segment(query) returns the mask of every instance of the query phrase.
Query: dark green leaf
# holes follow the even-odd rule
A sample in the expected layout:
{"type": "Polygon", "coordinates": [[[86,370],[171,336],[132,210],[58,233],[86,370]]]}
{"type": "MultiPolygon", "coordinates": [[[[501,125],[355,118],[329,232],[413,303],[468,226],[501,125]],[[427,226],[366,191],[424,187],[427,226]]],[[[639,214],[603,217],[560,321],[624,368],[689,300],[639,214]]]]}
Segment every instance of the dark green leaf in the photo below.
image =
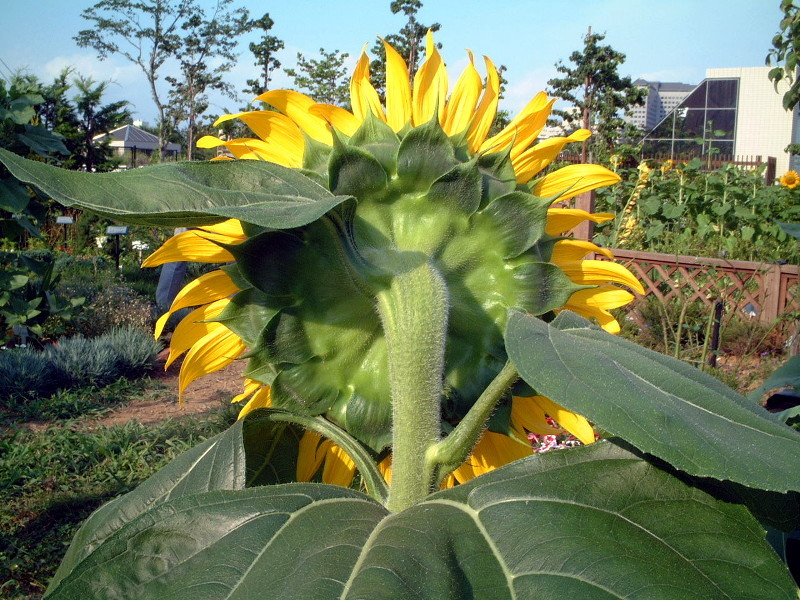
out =
{"type": "Polygon", "coordinates": [[[460,163],[436,180],[431,186],[427,194],[429,201],[446,205],[470,215],[478,210],[481,199],[482,177],[476,163],[460,163]]]}
{"type": "Polygon", "coordinates": [[[28,205],[30,200],[26,188],[14,179],[2,179],[0,182],[0,209],[13,213],[21,213],[28,205]]]}
{"type": "Polygon", "coordinates": [[[522,192],[516,191],[498,198],[491,202],[482,212],[490,216],[501,230],[501,238],[497,243],[506,249],[504,258],[511,258],[521,254],[530,248],[541,239],[545,232],[548,208],[552,203],[552,199],[544,199],[522,192]]]}
{"type": "Polygon", "coordinates": [[[333,193],[355,197],[361,200],[385,189],[388,181],[387,173],[375,157],[360,148],[345,145],[341,143],[336,143],[330,157],[328,166],[330,187],[333,193]]]}
{"type": "Polygon", "coordinates": [[[24,133],[17,133],[18,138],[32,150],[38,154],[44,156],[48,156],[52,153],[58,153],[64,155],[69,155],[70,153],[63,142],[63,137],[53,132],[42,126],[25,125],[24,133]]]}
{"type": "Polygon", "coordinates": [[[787,234],[793,237],[798,240],[800,240],[800,223],[792,223],[778,222],[778,224],[783,231],[787,234]]]}
{"type": "Polygon", "coordinates": [[[234,218],[265,227],[283,229],[298,227],[314,221],[348,198],[332,194],[299,172],[269,162],[248,160],[164,163],[145,168],[116,173],[92,174],[66,170],[21,158],[0,148],[0,161],[20,180],[36,186],[61,204],[80,207],[108,217],[136,224],[182,226],[195,226],[219,222],[222,218],[234,218]]]}
{"type": "Polygon", "coordinates": [[[253,287],[234,294],[230,302],[216,320],[225,324],[225,326],[245,341],[249,347],[254,348],[265,326],[281,307],[276,305],[275,300],[253,287]]]}
{"type": "Polygon", "coordinates": [[[531,314],[540,315],[564,306],[574,292],[587,287],[576,284],[558,267],[552,263],[532,262],[517,266],[514,270],[514,278],[524,283],[520,287],[522,291],[516,301],[515,307],[522,309],[531,314]]]}
{"type": "Polygon", "coordinates": [[[127,523],[48,590],[50,600],[107,598],[193,600],[264,598],[440,600],[459,598],[492,599],[634,599],[727,600],[751,598],[786,600],[796,599],[796,586],[766,541],[763,530],[742,506],[720,501],[625,451],[603,442],[586,448],[546,454],[509,465],[462,486],[432,496],[400,514],[389,514],[381,505],[350,489],[314,484],[296,484],[204,493],[169,500],[127,523]]]}
{"type": "Polygon", "coordinates": [[[413,129],[402,139],[398,152],[397,161],[397,174],[404,190],[422,192],[426,192],[434,181],[452,169],[457,163],[452,143],[442,129],[437,120],[433,119],[428,123],[413,129]]]}
{"type": "Polygon", "coordinates": [[[607,333],[567,310],[551,324],[512,310],[506,332],[506,346],[510,357],[524,379],[541,394],[571,410],[584,415],[603,429],[626,440],[644,452],[651,454],[692,475],[734,481],[750,487],[781,492],[800,489],[800,435],[762,409],[709,376],[678,360],[645,349],[607,333]]]}

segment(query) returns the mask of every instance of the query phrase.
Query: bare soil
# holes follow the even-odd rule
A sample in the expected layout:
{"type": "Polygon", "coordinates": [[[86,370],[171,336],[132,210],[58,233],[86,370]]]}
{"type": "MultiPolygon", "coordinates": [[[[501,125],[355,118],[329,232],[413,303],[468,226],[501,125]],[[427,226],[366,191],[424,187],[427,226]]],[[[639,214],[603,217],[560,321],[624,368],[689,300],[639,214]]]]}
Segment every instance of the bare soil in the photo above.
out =
{"type": "Polygon", "coordinates": [[[178,383],[181,361],[176,361],[165,371],[164,366],[168,352],[167,348],[158,357],[156,366],[150,376],[159,386],[163,386],[163,392],[152,396],[134,400],[114,408],[104,416],[94,421],[95,425],[104,426],[120,425],[132,420],[136,420],[143,424],[150,424],[159,422],[169,418],[178,418],[212,412],[218,409],[223,402],[228,402],[243,390],[243,373],[247,361],[236,361],[219,371],[198,379],[188,386],[183,395],[183,403],[178,403],[178,383]]]}

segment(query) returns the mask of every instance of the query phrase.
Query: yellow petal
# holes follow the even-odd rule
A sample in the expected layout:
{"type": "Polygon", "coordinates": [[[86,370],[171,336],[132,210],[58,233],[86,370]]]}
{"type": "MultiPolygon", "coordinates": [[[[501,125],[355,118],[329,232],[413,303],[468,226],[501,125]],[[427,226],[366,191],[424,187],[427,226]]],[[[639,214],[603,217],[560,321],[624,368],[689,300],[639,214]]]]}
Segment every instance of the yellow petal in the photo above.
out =
{"type": "Polygon", "coordinates": [[[407,66],[401,55],[390,45],[386,41],[382,40],[386,54],[386,118],[389,125],[395,132],[400,131],[412,118],[411,88],[409,74],[407,66]]]}
{"type": "Polygon", "coordinates": [[[600,247],[588,241],[572,239],[564,239],[555,244],[550,262],[558,265],[583,259],[588,253],[599,253],[610,259],[614,259],[613,254],[609,249],[600,247]]]}
{"type": "Polygon", "coordinates": [[[355,464],[346,452],[333,443],[328,449],[325,458],[325,463],[323,468],[322,479],[324,483],[345,487],[349,487],[353,480],[355,472],[355,464]]]}
{"type": "Polygon", "coordinates": [[[562,271],[574,282],[581,285],[597,285],[607,283],[618,283],[629,287],[644,295],[645,291],[638,279],[624,266],[610,261],[590,260],[583,260],[558,265],[562,271]]]}
{"type": "MultiPolygon", "coordinates": [[[[527,398],[526,408],[530,409],[535,406],[553,419],[564,429],[573,435],[585,444],[592,444],[595,440],[594,431],[589,423],[585,418],[562,407],[548,398],[541,396],[527,398]]],[[[515,405],[518,399],[514,397],[513,401],[515,405]]]]}
{"type": "Polygon", "coordinates": [[[378,462],[378,467],[383,477],[387,484],[391,485],[392,473],[392,455],[390,454],[379,463],[378,462]]]}
{"type": "Polygon", "coordinates": [[[252,395],[264,385],[262,382],[246,378],[245,377],[244,390],[241,394],[234,397],[231,401],[231,403],[235,403],[240,402],[244,400],[252,395]]]}
{"type": "Polygon", "coordinates": [[[483,152],[498,152],[513,144],[511,155],[513,159],[520,154],[532,144],[541,132],[545,125],[555,100],[549,100],[544,92],[539,92],[526,106],[503,130],[483,143],[479,149],[483,152]]]}
{"type": "Polygon", "coordinates": [[[483,144],[495,118],[499,99],[499,76],[497,70],[492,62],[488,57],[484,56],[487,72],[486,82],[483,95],[471,123],[467,138],[470,152],[476,153],[483,144]]]}
{"type": "Polygon", "coordinates": [[[523,439],[527,437],[525,432],[527,431],[540,435],[552,435],[563,433],[564,429],[557,423],[552,423],[548,421],[547,417],[550,416],[555,422],[555,415],[549,414],[542,403],[537,402],[537,398],[545,398],[541,396],[527,397],[518,397],[514,396],[512,400],[511,422],[516,434],[523,439]]]}
{"type": "Polygon", "coordinates": [[[174,361],[179,356],[188,350],[198,341],[214,330],[222,326],[220,323],[210,321],[218,316],[230,302],[227,297],[196,309],[183,318],[177,326],[170,341],[170,353],[165,365],[166,370],[174,361]]]}
{"type": "Polygon", "coordinates": [[[179,377],[179,400],[182,401],[182,395],[188,385],[199,378],[219,370],[230,364],[244,352],[246,348],[243,341],[233,332],[223,326],[212,331],[198,341],[189,351],[181,367],[179,377]]]}
{"type": "Polygon", "coordinates": [[[578,209],[556,208],[549,208],[548,212],[546,226],[546,231],[549,235],[558,236],[572,229],[581,223],[587,220],[597,223],[605,222],[613,219],[615,215],[612,213],[591,213],[578,209]]]}
{"type": "Polygon", "coordinates": [[[472,52],[468,51],[470,63],[459,78],[452,94],[446,105],[442,127],[447,135],[455,135],[464,131],[471,124],[482,89],[482,82],[480,76],[475,68],[472,52]]]}
{"type": "Polygon", "coordinates": [[[618,334],[621,330],[620,326],[618,322],[611,313],[604,309],[586,305],[585,303],[581,304],[574,304],[567,302],[563,308],[574,312],[588,319],[595,318],[600,326],[606,331],[612,334],[618,334]]]}
{"type": "Polygon", "coordinates": [[[445,107],[448,88],[448,80],[444,63],[433,42],[432,32],[429,30],[427,34],[427,42],[426,60],[415,74],[412,101],[413,125],[418,126],[431,120],[435,112],[441,122],[445,107]]]}
{"type": "Polygon", "coordinates": [[[558,195],[558,200],[562,201],[592,190],[619,182],[622,178],[612,171],[599,165],[581,164],[576,164],[564,167],[546,175],[538,181],[532,191],[534,195],[545,198],[558,195]]]}
{"type": "Polygon", "coordinates": [[[331,104],[316,104],[309,109],[310,113],[322,118],[333,126],[336,130],[341,132],[348,136],[352,136],[360,126],[361,122],[351,113],[345,109],[331,104]]]}
{"type": "Polygon", "coordinates": [[[566,308],[578,306],[606,310],[622,307],[634,300],[635,298],[630,292],[611,285],[588,289],[580,290],[573,293],[565,306],[566,308]]]}
{"type": "Polygon", "coordinates": [[[351,103],[354,116],[361,122],[365,121],[370,112],[385,122],[385,118],[378,94],[372,85],[369,80],[369,58],[364,50],[361,55],[351,78],[350,85],[350,89],[351,103]]]}
{"type": "Polygon", "coordinates": [[[305,482],[310,481],[319,469],[326,455],[328,448],[332,445],[331,441],[323,439],[320,435],[313,431],[307,429],[301,439],[299,444],[298,459],[296,469],[296,478],[298,482],[305,482]]]}
{"type": "Polygon", "coordinates": [[[556,159],[559,154],[568,143],[586,140],[591,134],[590,130],[580,129],[569,136],[549,138],[516,156],[512,160],[518,183],[525,183],[556,159]]]}
{"type": "Polygon", "coordinates": [[[247,237],[243,229],[242,223],[237,219],[228,219],[217,224],[198,227],[200,230],[221,236],[226,236],[231,240],[225,243],[236,243],[245,240],[247,237]]]}
{"type": "Polygon", "coordinates": [[[224,271],[216,270],[204,274],[191,281],[178,292],[169,310],[172,313],[184,308],[205,304],[226,298],[240,290],[224,271]]]}
{"type": "Polygon", "coordinates": [[[241,410],[238,416],[239,420],[250,412],[258,408],[267,407],[271,406],[271,388],[268,386],[264,386],[259,389],[245,405],[241,410]]]}
{"type": "Polygon", "coordinates": [[[219,243],[240,243],[242,240],[196,230],[190,230],[174,236],[169,239],[158,249],[143,261],[142,267],[152,267],[171,262],[181,262],[185,261],[192,262],[215,263],[231,262],[235,259],[230,252],[219,245],[219,243]]]}
{"type": "Polygon", "coordinates": [[[481,439],[475,447],[470,457],[452,473],[459,483],[463,483],[482,474],[493,470],[511,462],[532,455],[532,450],[529,444],[514,439],[505,435],[488,431],[485,431],[481,439]]]}
{"type": "MultiPolygon", "coordinates": [[[[302,166],[302,162],[304,150],[304,142],[301,137],[302,144],[298,144],[298,139],[291,139],[276,135],[265,141],[253,138],[239,138],[227,141],[217,139],[217,145],[226,147],[237,159],[266,161],[292,168],[298,168],[302,166]]],[[[207,135],[204,139],[211,137],[207,135]]]]}
{"type": "Polygon", "coordinates": [[[286,115],[310,137],[327,145],[332,145],[332,135],[325,120],[319,116],[311,113],[310,108],[316,104],[314,100],[304,94],[290,90],[273,90],[260,95],[255,99],[266,103],[274,107],[286,115]]]}

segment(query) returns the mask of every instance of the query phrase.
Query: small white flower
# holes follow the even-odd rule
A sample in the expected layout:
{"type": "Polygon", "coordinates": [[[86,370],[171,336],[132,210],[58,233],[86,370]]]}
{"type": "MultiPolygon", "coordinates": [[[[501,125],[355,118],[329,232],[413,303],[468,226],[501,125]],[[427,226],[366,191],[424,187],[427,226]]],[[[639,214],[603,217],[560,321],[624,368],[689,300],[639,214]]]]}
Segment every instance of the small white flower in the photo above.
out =
{"type": "Polygon", "coordinates": [[[98,248],[103,248],[103,246],[107,243],[108,239],[108,237],[104,235],[100,236],[98,236],[93,239],[95,239],[95,243],[98,248]]]}

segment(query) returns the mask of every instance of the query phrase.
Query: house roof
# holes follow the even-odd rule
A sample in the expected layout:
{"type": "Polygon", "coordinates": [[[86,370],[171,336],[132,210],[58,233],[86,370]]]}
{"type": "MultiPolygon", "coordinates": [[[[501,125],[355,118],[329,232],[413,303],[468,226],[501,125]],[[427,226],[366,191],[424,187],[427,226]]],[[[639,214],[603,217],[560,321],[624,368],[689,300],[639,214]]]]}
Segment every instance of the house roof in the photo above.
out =
{"type": "MultiPolygon", "coordinates": [[[[93,137],[93,141],[98,142],[108,137],[111,139],[110,144],[111,147],[121,147],[127,149],[152,150],[158,149],[158,137],[152,134],[132,125],[126,125],[110,131],[112,132],[93,137]]],[[[178,152],[182,149],[178,143],[168,143],[166,147],[166,151],[178,152]]]]}

